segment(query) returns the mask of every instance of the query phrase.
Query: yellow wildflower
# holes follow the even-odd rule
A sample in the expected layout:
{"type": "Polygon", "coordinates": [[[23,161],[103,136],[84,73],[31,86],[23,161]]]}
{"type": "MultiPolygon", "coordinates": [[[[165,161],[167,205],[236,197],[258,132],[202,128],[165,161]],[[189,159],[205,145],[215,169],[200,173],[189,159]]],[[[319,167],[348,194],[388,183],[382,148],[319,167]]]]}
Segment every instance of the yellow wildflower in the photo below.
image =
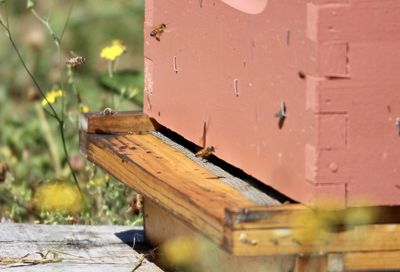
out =
{"type": "Polygon", "coordinates": [[[100,56],[102,58],[106,59],[110,61],[114,61],[119,57],[126,52],[126,47],[122,41],[120,40],[113,40],[111,46],[108,46],[102,49],[100,56]]]}
{"type": "Polygon", "coordinates": [[[36,208],[40,210],[47,211],[65,211],[73,213],[80,212],[83,208],[83,199],[80,193],[78,188],[72,183],[67,181],[61,180],[56,180],[40,185],[36,191],[34,197],[34,203],[36,208]]]}
{"type": "Polygon", "coordinates": [[[60,89],[53,89],[53,90],[47,93],[46,95],[46,99],[43,99],[41,103],[42,106],[46,106],[48,103],[52,104],[56,102],[57,98],[63,96],[63,91],[60,89]],[[46,100],[47,98],[47,102],[46,100]]]}
{"type": "Polygon", "coordinates": [[[89,107],[88,106],[84,104],[80,104],[80,112],[82,113],[86,113],[90,111],[89,107]]]}

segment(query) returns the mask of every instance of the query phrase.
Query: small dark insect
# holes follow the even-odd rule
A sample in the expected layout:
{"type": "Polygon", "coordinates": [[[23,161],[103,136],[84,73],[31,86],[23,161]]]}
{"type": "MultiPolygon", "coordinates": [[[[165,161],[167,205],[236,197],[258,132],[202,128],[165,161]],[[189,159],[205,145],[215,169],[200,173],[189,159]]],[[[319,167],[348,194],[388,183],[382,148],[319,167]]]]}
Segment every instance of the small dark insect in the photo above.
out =
{"type": "Polygon", "coordinates": [[[301,79],[306,79],[307,76],[306,75],[303,71],[299,71],[298,74],[301,79]]]}
{"type": "Polygon", "coordinates": [[[108,116],[113,115],[115,112],[110,108],[105,108],[102,112],[103,115],[108,116]]]}
{"type": "Polygon", "coordinates": [[[70,58],[64,63],[70,67],[74,68],[79,66],[85,63],[86,62],[86,58],[81,56],[75,56],[70,58]]]}
{"type": "Polygon", "coordinates": [[[150,32],[150,36],[155,38],[157,41],[160,41],[160,37],[162,33],[163,33],[166,28],[166,24],[162,24],[156,27],[150,32]]]}
{"type": "Polygon", "coordinates": [[[8,172],[8,167],[6,163],[4,162],[0,162],[0,183],[5,181],[6,180],[7,170],[8,172]]]}
{"type": "Polygon", "coordinates": [[[144,200],[142,195],[140,194],[136,194],[134,198],[130,201],[129,206],[130,206],[129,209],[133,211],[133,213],[137,215],[143,212],[143,204],[144,200]]]}
{"type": "Polygon", "coordinates": [[[195,156],[197,157],[201,157],[202,159],[206,159],[208,157],[214,152],[215,152],[215,148],[213,146],[209,146],[209,147],[204,148],[196,153],[195,156]]]}

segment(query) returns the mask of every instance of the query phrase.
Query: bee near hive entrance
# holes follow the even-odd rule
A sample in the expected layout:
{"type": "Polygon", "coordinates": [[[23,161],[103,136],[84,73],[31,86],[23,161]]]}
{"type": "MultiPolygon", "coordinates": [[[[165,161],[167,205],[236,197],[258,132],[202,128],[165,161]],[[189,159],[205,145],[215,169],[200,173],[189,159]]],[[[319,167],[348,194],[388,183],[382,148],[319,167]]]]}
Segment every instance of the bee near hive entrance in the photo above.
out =
{"type": "Polygon", "coordinates": [[[163,32],[164,32],[167,27],[166,24],[163,23],[157,26],[150,32],[150,36],[155,38],[158,41],[160,41],[160,37],[163,32]]]}
{"type": "Polygon", "coordinates": [[[199,157],[203,159],[207,159],[210,156],[215,152],[215,148],[213,146],[210,146],[206,147],[202,149],[195,154],[196,157],[199,157]]]}

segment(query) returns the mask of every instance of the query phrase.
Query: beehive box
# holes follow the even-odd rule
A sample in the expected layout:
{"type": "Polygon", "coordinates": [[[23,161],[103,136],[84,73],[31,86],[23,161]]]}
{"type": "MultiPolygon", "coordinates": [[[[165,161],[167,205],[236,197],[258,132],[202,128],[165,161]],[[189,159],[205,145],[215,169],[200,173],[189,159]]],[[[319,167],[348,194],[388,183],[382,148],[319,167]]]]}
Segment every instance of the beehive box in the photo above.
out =
{"type": "Polygon", "coordinates": [[[164,1],[146,0],[145,39],[145,92],[144,111],[160,123],[200,146],[215,146],[216,155],[295,200],[308,204],[314,204],[320,201],[334,201],[343,206],[400,204],[400,123],[400,51],[400,0],[174,0],[164,1]],[[149,34],[159,24],[166,24],[166,30],[157,39],[149,34]],[[279,118],[278,114],[284,107],[286,118],[279,118]]]}

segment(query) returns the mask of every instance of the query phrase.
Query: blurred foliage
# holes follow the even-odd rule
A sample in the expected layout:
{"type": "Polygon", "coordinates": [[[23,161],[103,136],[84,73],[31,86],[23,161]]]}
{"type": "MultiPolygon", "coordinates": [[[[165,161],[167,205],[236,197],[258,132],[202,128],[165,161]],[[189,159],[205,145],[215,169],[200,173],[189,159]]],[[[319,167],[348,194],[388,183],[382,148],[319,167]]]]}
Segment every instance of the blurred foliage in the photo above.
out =
{"type": "Polygon", "coordinates": [[[123,98],[131,100],[138,105],[142,106],[143,100],[143,92],[140,90],[143,90],[143,83],[142,79],[144,76],[143,71],[124,70],[114,74],[112,78],[108,76],[109,75],[105,73],[98,77],[100,84],[105,87],[109,89],[114,92],[120,94],[123,98]]]}
{"type": "MultiPolygon", "coordinates": [[[[43,89],[49,91],[55,88],[61,88],[65,91],[66,107],[66,117],[65,131],[70,157],[65,157],[59,137],[57,123],[51,118],[41,118],[43,110],[33,84],[18,59],[3,31],[0,32],[0,162],[7,163],[7,172],[5,180],[0,180],[0,220],[8,220],[16,222],[32,222],[53,224],[62,223],[107,224],[141,224],[142,217],[135,215],[133,206],[137,195],[120,182],[114,180],[81,157],[78,144],[78,119],[81,110],[100,111],[106,107],[110,107],[119,111],[140,109],[142,104],[143,80],[143,32],[144,0],[121,0],[117,1],[99,0],[70,1],[50,0],[33,1],[36,12],[46,18],[56,34],[61,35],[71,5],[74,4],[61,45],[61,63],[52,37],[47,29],[27,8],[27,0],[7,1],[8,18],[11,30],[18,46],[28,66],[43,89]],[[107,71],[109,63],[100,57],[101,50],[115,39],[123,41],[128,51],[118,60],[113,78],[109,78],[107,71]],[[74,70],[71,85],[71,75],[60,73],[66,68],[64,61],[74,54],[86,57],[86,63],[74,70]],[[80,181],[84,198],[79,198],[76,190],[73,186],[71,173],[67,165],[69,159],[80,181]],[[55,169],[57,159],[61,165],[61,176],[57,176],[55,169]],[[53,143],[55,147],[55,152],[50,151],[53,143]]],[[[56,101],[55,106],[57,110],[61,110],[61,104],[56,101]]],[[[4,16],[4,9],[0,13],[4,16]]]]}

